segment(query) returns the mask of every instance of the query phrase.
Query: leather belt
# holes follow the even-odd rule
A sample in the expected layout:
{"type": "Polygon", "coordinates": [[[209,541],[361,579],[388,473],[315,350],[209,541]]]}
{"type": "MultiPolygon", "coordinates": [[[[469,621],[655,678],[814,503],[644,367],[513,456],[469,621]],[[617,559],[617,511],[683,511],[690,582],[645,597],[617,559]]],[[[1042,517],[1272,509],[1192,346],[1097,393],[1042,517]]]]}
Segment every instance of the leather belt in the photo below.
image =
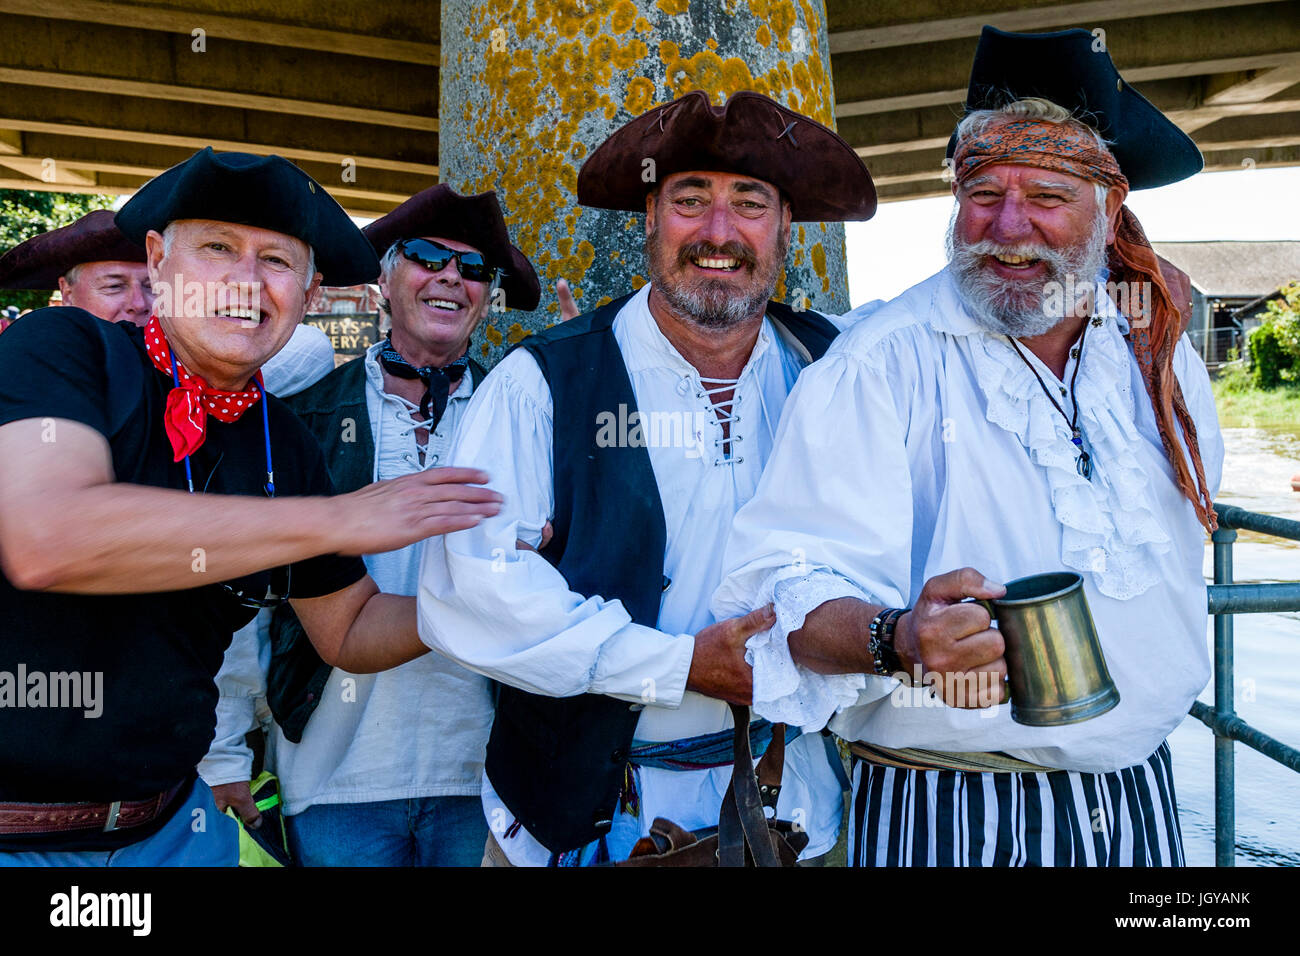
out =
{"type": "Polygon", "coordinates": [[[154,821],[165,811],[188,781],[183,780],[168,790],[152,797],[131,801],[115,801],[108,803],[0,803],[0,835],[60,833],[85,830],[97,830],[111,832],[142,826],[154,821]]]}
{"type": "Polygon", "coordinates": [[[891,748],[859,741],[849,742],[849,751],[859,758],[878,765],[918,771],[951,770],[966,772],[997,773],[1052,772],[1056,769],[1020,760],[1001,752],[958,753],[933,751],[915,748],[891,748]]]}

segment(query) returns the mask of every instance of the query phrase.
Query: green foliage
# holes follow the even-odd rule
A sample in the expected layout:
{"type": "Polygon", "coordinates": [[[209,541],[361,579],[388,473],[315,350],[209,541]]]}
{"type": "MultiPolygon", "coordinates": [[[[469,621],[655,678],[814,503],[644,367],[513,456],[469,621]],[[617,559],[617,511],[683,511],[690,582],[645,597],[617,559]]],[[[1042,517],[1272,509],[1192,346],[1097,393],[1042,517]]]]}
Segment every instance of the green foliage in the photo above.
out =
{"type": "Polygon", "coordinates": [[[1256,388],[1271,389],[1300,382],[1300,280],[1283,287],[1281,298],[1271,300],[1257,317],[1262,319],[1262,324],[1252,332],[1248,340],[1251,363],[1251,377],[1256,388]]]}
{"type": "Polygon", "coordinates": [[[1252,379],[1256,387],[1264,389],[1274,389],[1288,379],[1294,373],[1292,356],[1284,349],[1276,328],[1272,323],[1265,323],[1252,332],[1248,340],[1252,364],[1252,379]]]}
{"type": "Polygon", "coordinates": [[[1227,356],[1227,361],[1222,365],[1214,382],[1217,391],[1227,394],[1242,394],[1253,390],[1257,387],[1254,380],[1253,371],[1240,357],[1237,348],[1229,348],[1227,356]]]}
{"type": "MultiPolygon", "coordinates": [[[[0,252],[6,251],[27,239],[50,230],[71,224],[92,210],[110,208],[117,197],[109,195],[55,193],[51,192],[0,189],[0,252]]],[[[16,305],[21,309],[44,307],[50,297],[47,292],[32,290],[0,290],[0,306],[16,305]]]]}

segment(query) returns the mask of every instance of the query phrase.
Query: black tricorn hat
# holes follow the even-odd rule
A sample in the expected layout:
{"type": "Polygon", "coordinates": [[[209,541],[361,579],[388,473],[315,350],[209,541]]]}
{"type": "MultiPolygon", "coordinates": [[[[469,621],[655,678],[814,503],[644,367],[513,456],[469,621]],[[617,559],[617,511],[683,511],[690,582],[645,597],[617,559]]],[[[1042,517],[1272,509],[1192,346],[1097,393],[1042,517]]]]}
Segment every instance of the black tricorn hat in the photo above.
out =
{"type": "Polygon", "coordinates": [[[279,155],[262,156],[238,152],[218,153],[208,146],[144,184],[116,215],[116,223],[128,239],[143,244],[148,230],[162,231],[169,222],[185,219],[204,219],[258,227],[296,237],[312,247],[323,286],[350,286],[374,280],[379,270],[378,260],[364,236],[334,199],[306,173],[279,155]]]}
{"type": "Polygon", "coordinates": [[[850,146],[832,130],[752,90],[733,93],[722,107],[713,106],[706,92],[695,90],[647,112],[620,127],[593,152],[582,165],[577,180],[577,199],[584,206],[644,213],[646,195],[669,175],[690,171],[717,171],[749,176],[776,185],[790,202],[793,221],[869,220],[876,210],[876,194],[868,169],[850,146]]]}
{"type": "MultiPolygon", "coordinates": [[[[1011,33],[984,26],[973,62],[965,110],[997,109],[1017,99],[1034,97],[1046,99],[1070,111],[1076,118],[1096,129],[1106,141],[1132,189],[1152,188],[1188,178],[1203,169],[1204,160],[1197,146],[1188,136],[1120,76],[1101,38],[1086,30],[1076,29],[1037,34],[1011,33]]],[[[948,156],[955,154],[956,132],[948,143],[948,156]]]]}
{"type": "Polygon", "coordinates": [[[437,184],[414,195],[381,218],[371,223],[362,230],[380,257],[398,240],[422,237],[436,237],[468,244],[478,249],[490,264],[502,269],[501,284],[508,308],[534,310],[540,302],[540,281],[526,255],[511,243],[504,217],[495,190],[469,196],[458,195],[447,184],[437,184]]]}
{"type": "Polygon", "coordinates": [[[94,210],[72,224],[37,235],[12,248],[0,258],[0,288],[50,290],[58,288],[58,279],[76,266],[90,262],[115,261],[142,263],[146,261],[146,249],[128,240],[115,225],[113,212],[109,210],[94,210]]]}

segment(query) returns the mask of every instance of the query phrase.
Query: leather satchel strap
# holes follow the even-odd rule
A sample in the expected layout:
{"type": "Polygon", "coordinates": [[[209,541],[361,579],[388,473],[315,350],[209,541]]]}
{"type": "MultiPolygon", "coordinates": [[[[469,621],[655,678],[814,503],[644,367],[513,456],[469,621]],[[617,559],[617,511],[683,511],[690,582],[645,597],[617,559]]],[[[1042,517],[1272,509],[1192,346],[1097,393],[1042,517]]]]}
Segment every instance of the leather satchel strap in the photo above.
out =
{"type": "MultiPolygon", "coordinates": [[[[772,843],[755,772],[749,738],[749,707],[731,704],[731,710],[735,727],[732,780],[723,801],[720,815],[718,857],[719,866],[744,867],[746,846],[757,867],[779,867],[781,862],[772,843]]],[[[784,761],[784,727],[780,727],[779,755],[784,761]]],[[[768,747],[769,754],[776,745],[777,736],[775,727],[773,741],[768,747]]]]}
{"type": "Polygon", "coordinates": [[[767,749],[759,760],[755,770],[761,800],[764,806],[775,810],[781,787],[784,766],[786,725],[782,723],[772,725],[772,736],[767,749]]]}

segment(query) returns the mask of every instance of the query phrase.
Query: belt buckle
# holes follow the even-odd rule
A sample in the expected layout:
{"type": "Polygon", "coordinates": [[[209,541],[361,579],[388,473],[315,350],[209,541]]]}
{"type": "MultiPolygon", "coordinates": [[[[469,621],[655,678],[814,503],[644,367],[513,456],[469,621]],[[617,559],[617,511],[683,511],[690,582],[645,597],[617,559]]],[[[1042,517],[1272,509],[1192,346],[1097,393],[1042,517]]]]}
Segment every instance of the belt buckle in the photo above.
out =
{"type": "Polygon", "coordinates": [[[104,833],[113,832],[118,829],[117,822],[121,805],[121,801],[114,801],[109,804],[107,818],[103,830],[104,833]]]}

